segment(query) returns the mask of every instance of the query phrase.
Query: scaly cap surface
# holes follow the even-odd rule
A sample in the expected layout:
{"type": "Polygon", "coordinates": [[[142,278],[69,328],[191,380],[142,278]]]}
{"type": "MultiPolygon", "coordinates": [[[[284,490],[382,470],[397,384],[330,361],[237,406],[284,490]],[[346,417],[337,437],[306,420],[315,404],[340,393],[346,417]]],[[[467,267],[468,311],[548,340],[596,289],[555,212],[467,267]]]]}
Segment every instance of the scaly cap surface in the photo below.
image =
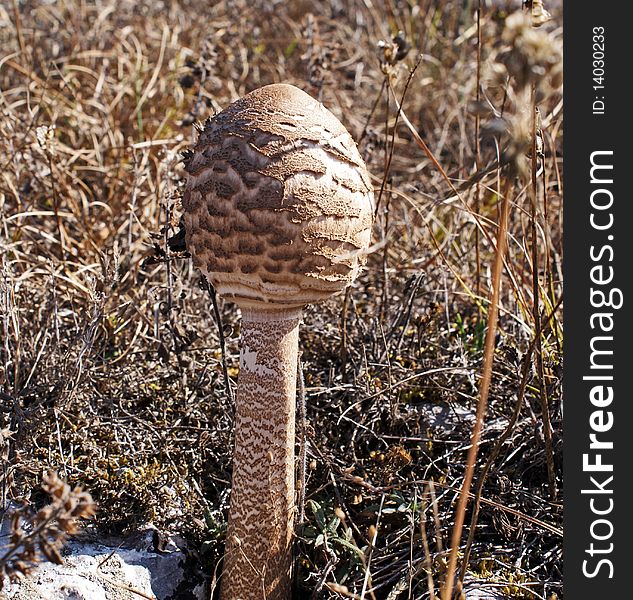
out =
{"type": "Polygon", "coordinates": [[[373,192],[368,172],[354,141],[339,120],[319,102],[292,85],[275,84],[260,88],[238,100],[207,122],[193,150],[184,160],[188,175],[183,200],[187,246],[193,257],[194,265],[202,271],[220,294],[245,308],[297,307],[320,300],[346,287],[356,276],[365,259],[364,251],[369,246],[374,208],[373,192]]]}

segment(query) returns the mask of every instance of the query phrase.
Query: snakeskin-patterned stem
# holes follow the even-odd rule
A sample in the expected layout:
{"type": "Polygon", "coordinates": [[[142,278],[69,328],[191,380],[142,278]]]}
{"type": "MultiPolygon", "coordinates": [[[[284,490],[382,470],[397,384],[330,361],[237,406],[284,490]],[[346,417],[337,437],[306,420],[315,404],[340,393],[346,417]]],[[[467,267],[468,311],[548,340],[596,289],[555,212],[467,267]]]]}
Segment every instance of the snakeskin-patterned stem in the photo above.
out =
{"type": "Polygon", "coordinates": [[[243,310],[240,366],[236,404],[236,431],[227,543],[221,586],[221,600],[288,600],[291,595],[291,549],[295,508],[294,461],[296,382],[299,325],[302,314],[301,308],[281,311],[243,310]]]}

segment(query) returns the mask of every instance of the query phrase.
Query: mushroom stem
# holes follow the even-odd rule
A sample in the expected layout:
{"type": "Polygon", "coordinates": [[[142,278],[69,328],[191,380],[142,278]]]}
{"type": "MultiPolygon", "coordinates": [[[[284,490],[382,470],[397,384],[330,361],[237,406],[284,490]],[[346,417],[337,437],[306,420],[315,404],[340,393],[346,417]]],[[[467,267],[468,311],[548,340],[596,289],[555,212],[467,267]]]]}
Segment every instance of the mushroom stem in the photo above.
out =
{"type": "Polygon", "coordinates": [[[302,308],[270,311],[243,308],[240,365],[236,403],[235,446],[226,553],[221,588],[220,600],[286,600],[290,598],[292,553],[291,548],[295,507],[294,460],[296,381],[299,324],[302,316],[302,308]]]}

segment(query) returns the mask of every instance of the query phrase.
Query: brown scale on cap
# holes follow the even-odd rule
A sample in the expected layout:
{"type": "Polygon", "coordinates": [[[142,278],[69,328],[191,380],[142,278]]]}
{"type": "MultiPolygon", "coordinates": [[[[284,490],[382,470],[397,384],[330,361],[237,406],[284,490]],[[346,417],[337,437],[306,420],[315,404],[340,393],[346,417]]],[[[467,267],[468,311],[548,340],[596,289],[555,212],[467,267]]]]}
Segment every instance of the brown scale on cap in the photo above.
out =
{"type": "Polygon", "coordinates": [[[205,124],[194,150],[184,158],[188,179],[183,199],[187,247],[193,255],[194,264],[204,273],[220,294],[244,307],[272,306],[298,307],[318,301],[347,286],[356,276],[365,259],[363,252],[369,244],[373,214],[373,194],[368,172],[352,138],[335,116],[308,94],[291,85],[275,84],[257,89],[232,104],[205,124]]]}

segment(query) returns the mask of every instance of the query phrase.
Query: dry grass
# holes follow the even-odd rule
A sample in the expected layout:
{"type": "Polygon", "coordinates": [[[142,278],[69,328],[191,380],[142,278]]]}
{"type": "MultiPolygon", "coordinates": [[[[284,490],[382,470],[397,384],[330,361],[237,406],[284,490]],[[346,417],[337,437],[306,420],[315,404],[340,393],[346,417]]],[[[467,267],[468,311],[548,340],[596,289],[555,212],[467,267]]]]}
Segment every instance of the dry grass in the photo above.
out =
{"type": "Polygon", "coordinates": [[[50,468],[90,492],[100,508],[95,521],[104,532],[119,533],[147,521],[188,537],[209,574],[222,553],[230,475],[232,408],[222,369],[235,387],[238,362],[239,317],[234,306],[218,301],[227,358],[224,362],[211,298],[187,259],[172,254],[166,243],[177,227],[182,171],[178,155],[196,137],[193,125],[256,86],[278,81],[293,83],[320,98],[351,130],[373,175],[379,201],[373,256],[350,293],[307,311],[301,342],[307,404],[305,520],[297,539],[297,598],[439,598],[481,381],[501,196],[508,201],[507,252],[502,265],[488,404],[473,475],[479,515],[475,530],[467,511],[460,555],[470,546],[463,577],[490,582],[514,598],[562,598],[561,392],[562,110],[558,84],[560,14],[538,30],[507,27],[504,6],[484,4],[478,31],[474,2],[335,0],[323,3],[258,1],[198,3],[64,0],[54,3],[16,0],[0,5],[0,415],[3,498],[40,502],[36,492],[42,473],[50,468]],[[541,113],[539,147],[535,135],[534,103],[541,113]]]}

